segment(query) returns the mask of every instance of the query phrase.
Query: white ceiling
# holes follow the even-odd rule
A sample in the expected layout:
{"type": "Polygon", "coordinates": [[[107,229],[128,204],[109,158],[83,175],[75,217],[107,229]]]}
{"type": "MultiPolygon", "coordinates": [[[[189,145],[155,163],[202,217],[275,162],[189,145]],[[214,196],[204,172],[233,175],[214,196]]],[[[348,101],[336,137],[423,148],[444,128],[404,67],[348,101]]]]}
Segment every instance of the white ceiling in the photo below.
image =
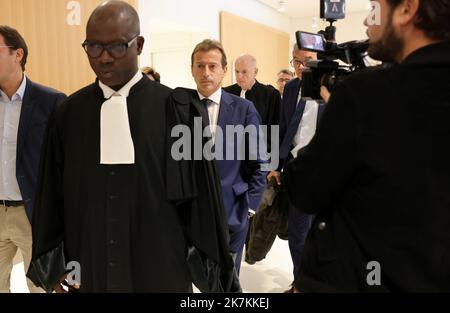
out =
{"type": "MultiPolygon", "coordinates": [[[[320,0],[283,0],[283,2],[286,2],[286,11],[282,13],[292,18],[320,16],[320,0]]],[[[370,9],[370,0],[346,0],[346,13],[352,12],[367,11],[370,9]]],[[[279,0],[256,0],[271,7],[275,9],[279,9],[279,0]]]]}

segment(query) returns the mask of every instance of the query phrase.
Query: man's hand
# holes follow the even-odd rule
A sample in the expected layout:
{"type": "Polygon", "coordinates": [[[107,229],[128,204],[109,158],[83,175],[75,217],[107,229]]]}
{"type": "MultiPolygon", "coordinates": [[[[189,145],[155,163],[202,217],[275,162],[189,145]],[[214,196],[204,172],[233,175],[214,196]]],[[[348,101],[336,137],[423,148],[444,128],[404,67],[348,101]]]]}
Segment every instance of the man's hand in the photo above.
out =
{"type": "Polygon", "coordinates": [[[68,274],[64,274],[60,279],[53,287],[54,291],[57,293],[69,293],[76,292],[80,290],[80,285],[72,285],[74,286],[69,285],[66,279],[67,279],[68,274]]]}
{"type": "Polygon", "coordinates": [[[280,179],[281,175],[280,172],[276,171],[271,171],[267,177],[267,180],[270,182],[273,177],[276,181],[277,185],[281,185],[281,177],[280,179]]]}
{"type": "Polygon", "coordinates": [[[326,88],[328,87],[322,86],[321,86],[320,90],[320,94],[325,103],[328,103],[330,97],[330,93],[328,89],[326,88]]]}

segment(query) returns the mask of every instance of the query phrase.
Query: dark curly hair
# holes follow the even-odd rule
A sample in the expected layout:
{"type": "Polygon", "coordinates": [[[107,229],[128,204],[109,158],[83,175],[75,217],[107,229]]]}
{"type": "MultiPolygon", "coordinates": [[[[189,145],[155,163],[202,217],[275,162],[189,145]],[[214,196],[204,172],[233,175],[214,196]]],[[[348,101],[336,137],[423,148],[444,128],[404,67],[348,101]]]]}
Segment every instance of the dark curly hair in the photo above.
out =
{"type": "MultiPolygon", "coordinates": [[[[415,24],[418,28],[424,31],[429,38],[437,40],[450,40],[450,0],[420,0],[417,14],[415,24]]],[[[393,8],[395,8],[405,0],[386,0],[389,5],[393,8]]]]}

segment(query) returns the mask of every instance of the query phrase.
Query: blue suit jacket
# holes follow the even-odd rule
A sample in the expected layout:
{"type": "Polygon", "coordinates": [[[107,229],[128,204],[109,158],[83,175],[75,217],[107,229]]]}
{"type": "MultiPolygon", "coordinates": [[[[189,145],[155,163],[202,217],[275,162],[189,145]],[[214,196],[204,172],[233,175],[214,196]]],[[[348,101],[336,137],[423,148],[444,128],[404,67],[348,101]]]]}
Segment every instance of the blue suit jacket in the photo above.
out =
{"type": "Polygon", "coordinates": [[[28,218],[31,224],[32,211],[33,209],[41,152],[41,148],[46,130],[48,120],[50,115],[57,105],[61,103],[66,97],[64,94],[52,89],[37,84],[27,79],[27,83],[23,99],[18,130],[16,160],[16,176],[28,218]]]}
{"type": "Polygon", "coordinates": [[[241,125],[245,127],[252,125],[259,129],[260,121],[260,117],[254,105],[249,101],[231,94],[222,90],[222,95],[218,120],[218,126],[222,127],[224,138],[223,151],[224,159],[216,162],[221,182],[224,203],[227,213],[229,229],[233,232],[237,232],[243,229],[248,222],[248,209],[257,210],[263,193],[266,187],[266,178],[267,172],[261,171],[261,165],[266,162],[258,156],[256,160],[250,160],[247,155],[245,160],[225,160],[226,156],[226,151],[231,148],[230,145],[234,146],[236,156],[236,148],[239,143],[245,144],[246,151],[250,151],[248,141],[244,138],[235,138],[229,142],[227,147],[226,125],[241,125]]]}

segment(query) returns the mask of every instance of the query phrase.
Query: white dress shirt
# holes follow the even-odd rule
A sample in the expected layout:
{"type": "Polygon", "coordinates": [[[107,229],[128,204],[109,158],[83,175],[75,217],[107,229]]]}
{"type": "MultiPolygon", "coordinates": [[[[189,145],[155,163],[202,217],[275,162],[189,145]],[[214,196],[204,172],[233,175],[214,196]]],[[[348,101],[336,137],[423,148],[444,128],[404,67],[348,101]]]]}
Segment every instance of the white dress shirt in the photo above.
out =
{"type": "Polygon", "coordinates": [[[315,133],[317,124],[317,118],[319,106],[319,103],[313,100],[308,100],[305,105],[305,109],[297,131],[292,143],[294,148],[291,152],[294,158],[297,157],[297,152],[309,143],[313,137],[315,133]]]}
{"type": "Polygon", "coordinates": [[[218,90],[209,97],[206,97],[201,94],[197,90],[200,100],[201,101],[206,98],[212,101],[208,106],[209,125],[212,137],[213,143],[215,142],[215,136],[217,127],[218,119],[220,108],[220,103],[222,95],[222,90],[220,87],[218,90]]]}
{"type": "Polygon", "coordinates": [[[142,72],[138,70],[134,77],[118,91],[116,91],[99,81],[99,86],[102,90],[104,94],[104,98],[107,99],[103,104],[101,109],[100,134],[101,140],[100,145],[100,164],[135,164],[135,158],[134,144],[132,140],[128,114],[127,99],[131,88],[141,80],[143,76],[142,72]]]}
{"type": "Polygon", "coordinates": [[[300,87],[300,89],[297,100],[297,105],[299,103],[302,97],[302,90],[300,87]]]}
{"type": "Polygon", "coordinates": [[[17,142],[17,136],[23,99],[26,87],[26,77],[24,76],[20,86],[11,99],[0,89],[0,134],[1,138],[0,153],[1,170],[0,175],[0,200],[13,200],[18,201],[22,199],[16,176],[16,164],[17,142]]]}

